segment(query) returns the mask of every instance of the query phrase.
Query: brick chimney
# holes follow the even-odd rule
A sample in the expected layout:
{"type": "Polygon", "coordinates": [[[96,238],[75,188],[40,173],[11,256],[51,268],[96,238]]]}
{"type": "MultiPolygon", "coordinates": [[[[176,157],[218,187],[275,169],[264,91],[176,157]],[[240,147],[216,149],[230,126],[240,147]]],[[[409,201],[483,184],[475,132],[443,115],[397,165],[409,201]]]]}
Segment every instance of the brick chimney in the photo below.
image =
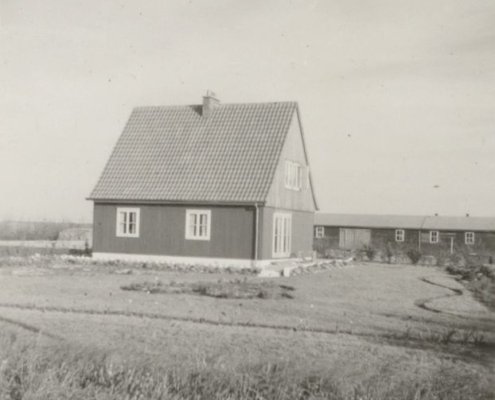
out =
{"type": "Polygon", "coordinates": [[[207,92],[205,96],[203,96],[203,100],[202,115],[203,117],[208,118],[213,109],[214,108],[219,105],[220,102],[216,96],[215,93],[210,90],[207,90],[207,92]]]}

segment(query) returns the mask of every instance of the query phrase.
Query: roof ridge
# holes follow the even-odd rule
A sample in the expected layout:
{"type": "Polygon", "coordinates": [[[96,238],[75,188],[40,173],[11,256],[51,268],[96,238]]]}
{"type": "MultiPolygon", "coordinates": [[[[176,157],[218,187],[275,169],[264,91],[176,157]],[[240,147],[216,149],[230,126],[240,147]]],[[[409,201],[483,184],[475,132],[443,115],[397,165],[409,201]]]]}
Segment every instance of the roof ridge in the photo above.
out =
{"type": "MultiPolygon", "coordinates": [[[[291,105],[295,106],[298,104],[297,101],[276,101],[272,102],[254,102],[232,103],[220,103],[215,107],[245,106],[256,106],[279,105],[291,105]]],[[[178,104],[174,105],[146,105],[134,106],[133,109],[159,108],[182,108],[201,107],[203,104],[178,104]]]]}

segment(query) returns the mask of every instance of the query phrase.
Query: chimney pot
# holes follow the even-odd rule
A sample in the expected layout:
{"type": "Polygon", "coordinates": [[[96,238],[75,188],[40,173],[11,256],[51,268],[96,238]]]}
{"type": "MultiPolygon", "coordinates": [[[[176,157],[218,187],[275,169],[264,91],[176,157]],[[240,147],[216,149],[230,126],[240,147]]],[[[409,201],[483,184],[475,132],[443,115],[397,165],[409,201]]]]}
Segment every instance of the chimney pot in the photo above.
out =
{"type": "Polygon", "coordinates": [[[206,94],[203,98],[202,116],[206,118],[208,118],[214,108],[219,105],[220,102],[213,91],[209,90],[207,90],[206,94]]]}

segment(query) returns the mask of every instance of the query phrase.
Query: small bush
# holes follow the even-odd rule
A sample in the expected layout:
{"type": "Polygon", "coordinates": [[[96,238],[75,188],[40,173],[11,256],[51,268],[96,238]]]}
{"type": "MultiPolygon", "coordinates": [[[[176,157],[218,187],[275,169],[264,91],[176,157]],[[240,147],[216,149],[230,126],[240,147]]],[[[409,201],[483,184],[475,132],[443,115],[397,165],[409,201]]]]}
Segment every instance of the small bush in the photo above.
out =
{"type": "Polygon", "coordinates": [[[415,265],[418,263],[422,256],[422,254],[419,250],[415,249],[411,249],[407,251],[407,255],[413,264],[415,265]]]}
{"type": "Polygon", "coordinates": [[[369,261],[371,261],[373,260],[376,253],[376,250],[371,246],[368,245],[364,246],[363,250],[367,257],[369,261]]]}

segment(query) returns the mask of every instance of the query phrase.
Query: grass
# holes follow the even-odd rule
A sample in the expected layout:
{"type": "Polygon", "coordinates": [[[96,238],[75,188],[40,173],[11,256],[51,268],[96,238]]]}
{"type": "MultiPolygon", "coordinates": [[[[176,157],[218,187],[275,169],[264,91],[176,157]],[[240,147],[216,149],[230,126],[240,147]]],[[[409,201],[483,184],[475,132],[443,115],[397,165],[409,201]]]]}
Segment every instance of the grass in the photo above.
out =
{"type": "Polygon", "coordinates": [[[16,246],[0,246],[0,257],[4,258],[0,262],[5,263],[9,257],[18,257],[23,258],[22,262],[26,262],[25,258],[36,255],[45,256],[49,256],[60,255],[69,253],[69,249],[58,248],[50,247],[38,247],[16,246]]]}
{"type": "Polygon", "coordinates": [[[293,294],[289,293],[295,289],[291,286],[285,285],[277,285],[272,282],[260,281],[248,281],[245,277],[244,279],[228,280],[229,281],[219,280],[216,282],[177,282],[173,281],[166,283],[159,280],[145,282],[133,283],[121,286],[121,289],[129,291],[139,291],[151,294],[161,293],[162,294],[194,294],[216,298],[233,299],[254,299],[293,298],[293,294]]]}
{"type": "Polygon", "coordinates": [[[55,257],[45,263],[33,260],[26,264],[6,265],[0,269],[0,399],[184,399],[188,398],[251,399],[422,399],[489,399],[494,391],[491,383],[494,370],[494,319],[491,313],[474,314],[480,305],[466,293],[442,300],[462,302],[459,314],[435,313],[416,307],[416,300],[442,297],[453,292],[422,280],[456,283],[440,269],[397,265],[358,265],[274,280],[261,279],[239,273],[214,270],[210,273],[114,264],[79,263],[55,257]],[[262,298],[256,294],[268,287],[275,295],[262,298]],[[279,297],[282,291],[294,296],[290,301],[279,297]],[[138,290],[121,290],[123,286],[138,290]]]}
{"type": "MultiPolygon", "coordinates": [[[[37,341],[18,338],[14,333],[2,330],[0,336],[0,357],[3,361],[0,370],[0,398],[13,400],[30,399],[97,399],[101,400],[120,399],[273,399],[396,400],[436,400],[493,399],[493,394],[490,379],[476,370],[461,364],[444,361],[433,364],[424,356],[414,360],[419,368],[414,371],[405,359],[382,360],[375,370],[362,373],[345,358],[334,366],[315,369],[307,365],[299,365],[288,361],[228,364],[210,360],[180,365],[143,358],[135,358],[131,361],[120,359],[114,354],[97,349],[72,345],[40,345],[37,341]]],[[[359,363],[366,365],[370,360],[365,356],[359,363]]]]}

